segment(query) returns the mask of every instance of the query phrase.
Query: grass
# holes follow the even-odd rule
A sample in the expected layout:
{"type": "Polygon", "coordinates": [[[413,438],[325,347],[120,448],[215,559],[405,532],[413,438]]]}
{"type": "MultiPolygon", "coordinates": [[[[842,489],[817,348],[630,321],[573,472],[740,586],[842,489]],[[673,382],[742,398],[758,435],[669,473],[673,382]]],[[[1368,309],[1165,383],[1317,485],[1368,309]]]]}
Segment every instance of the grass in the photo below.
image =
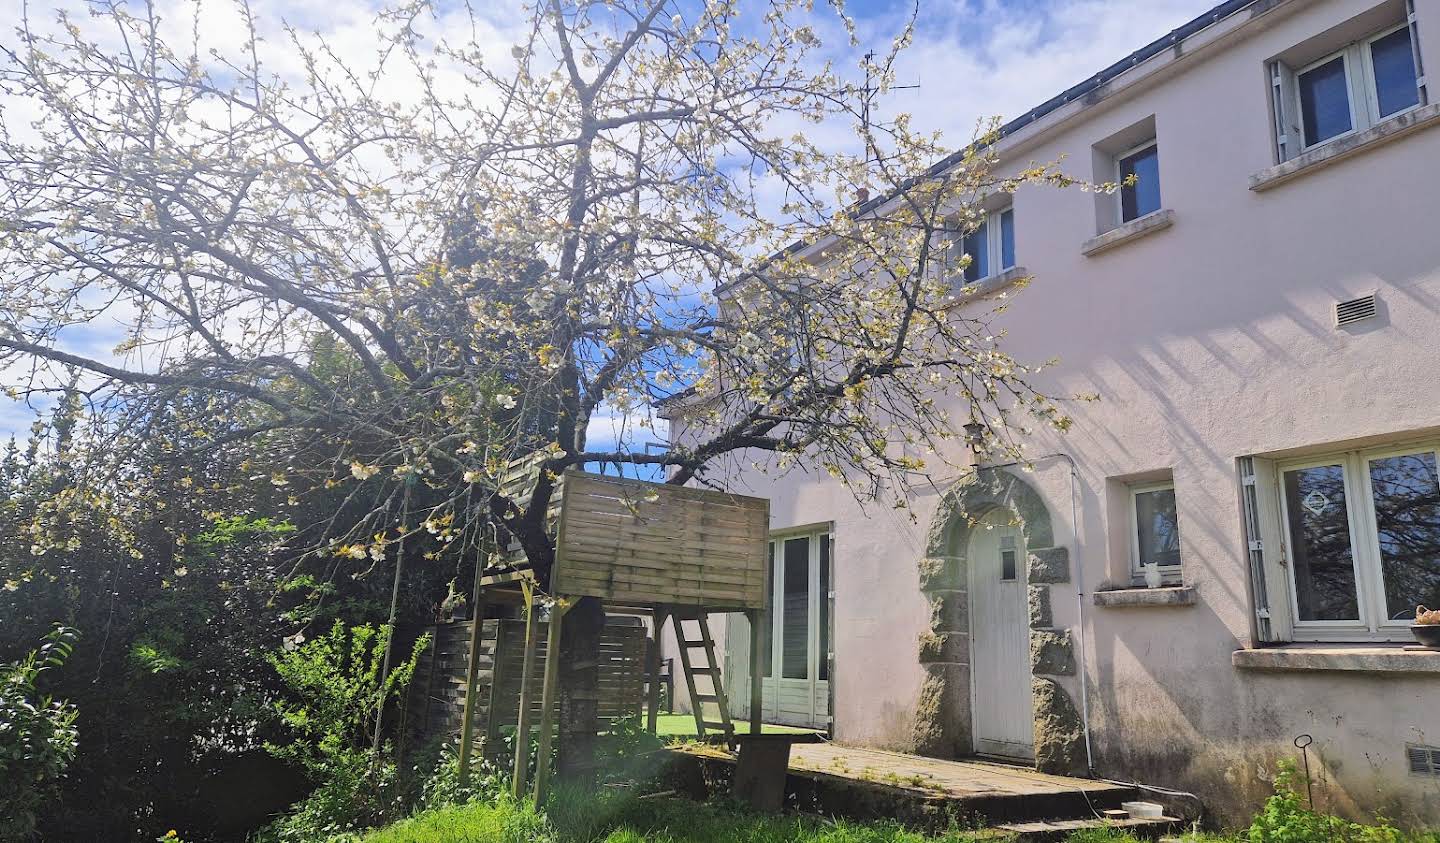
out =
{"type": "Polygon", "coordinates": [[[561,792],[551,801],[543,817],[527,805],[506,801],[432,810],[363,836],[362,843],[613,843],[970,843],[980,838],[972,833],[959,831],[937,837],[924,835],[891,823],[865,824],[819,820],[811,817],[758,815],[712,804],[701,804],[679,799],[642,800],[627,796],[587,797],[561,792]]]}
{"type": "MultiPolygon", "coordinates": [[[[657,735],[662,738],[673,737],[694,737],[697,733],[694,718],[691,714],[662,714],[657,717],[657,735]]],[[[762,733],[808,733],[816,730],[771,724],[762,724],[762,733]]],[[[749,728],[748,720],[732,720],[738,734],[748,733],[749,728]]]]}

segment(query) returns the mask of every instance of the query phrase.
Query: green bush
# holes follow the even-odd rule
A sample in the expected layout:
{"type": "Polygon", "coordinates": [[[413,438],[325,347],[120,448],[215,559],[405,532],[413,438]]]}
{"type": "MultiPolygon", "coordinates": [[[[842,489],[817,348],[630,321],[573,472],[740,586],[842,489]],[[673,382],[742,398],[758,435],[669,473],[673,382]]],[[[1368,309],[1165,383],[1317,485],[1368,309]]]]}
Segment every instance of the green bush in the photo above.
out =
{"type": "Polygon", "coordinates": [[[300,766],[315,784],[315,790],[288,814],[270,825],[259,836],[260,840],[308,842],[372,827],[397,816],[406,801],[388,742],[374,750],[372,731],[377,709],[401,699],[422,653],[428,645],[428,636],[417,641],[409,657],[400,661],[382,678],[384,655],[392,633],[388,626],[348,626],[337,620],[326,634],[270,656],[271,661],[291,695],[274,703],[274,710],[294,737],[287,744],[266,743],[270,754],[300,766]]]}
{"type": "Polygon", "coordinates": [[[50,797],[76,751],[78,734],[75,724],[78,710],[71,704],[40,694],[36,683],[46,670],[61,667],[72,651],[76,630],[58,626],[45,637],[44,643],[19,661],[0,666],[0,839],[15,840],[31,836],[36,830],[38,810],[50,797]]]}
{"type": "Polygon", "coordinates": [[[1312,806],[1307,806],[1300,792],[1306,780],[1297,770],[1293,762],[1286,761],[1280,763],[1275,782],[1275,792],[1254,819],[1248,833],[1249,843],[1401,843],[1413,839],[1392,825],[1383,817],[1378,817],[1375,825],[1358,824],[1315,811],[1312,806]]]}

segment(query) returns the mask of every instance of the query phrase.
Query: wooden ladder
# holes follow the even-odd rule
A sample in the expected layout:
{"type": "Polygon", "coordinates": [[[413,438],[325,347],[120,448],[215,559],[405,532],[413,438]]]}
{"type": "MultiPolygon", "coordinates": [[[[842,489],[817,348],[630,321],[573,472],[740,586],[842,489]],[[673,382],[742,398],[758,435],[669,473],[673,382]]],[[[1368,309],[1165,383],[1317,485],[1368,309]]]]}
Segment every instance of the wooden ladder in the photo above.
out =
{"type": "Polygon", "coordinates": [[[678,645],[681,663],[688,687],[699,741],[707,740],[711,731],[723,736],[725,745],[730,748],[736,747],[735,730],[726,706],[720,667],[717,662],[714,643],[708,625],[707,614],[703,609],[689,612],[672,611],[671,615],[678,645]],[[705,665],[694,665],[693,652],[704,649],[705,665]],[[697,687],[696,677],[709,678],[710,690],[706,692],[697,687]],[[696,623],[696,637],[692,638],[686,627],[686,621],[696,623]],[[712,706],[718,713],[718,720],[710,719],[705,706],[712,706]]]}

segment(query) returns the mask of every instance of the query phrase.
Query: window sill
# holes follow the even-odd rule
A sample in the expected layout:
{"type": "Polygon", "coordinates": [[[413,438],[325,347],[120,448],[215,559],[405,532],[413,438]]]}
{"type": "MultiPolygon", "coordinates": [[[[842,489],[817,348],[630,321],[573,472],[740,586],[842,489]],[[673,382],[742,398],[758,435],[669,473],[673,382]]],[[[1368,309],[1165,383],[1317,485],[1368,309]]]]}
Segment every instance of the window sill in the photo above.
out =
{"type": "Polygon", "coordinates": [[[1173,226],[1175,213],[1172,209],[1161,209],[1121,225],[1087,241],[1082,245],[1081,252],[1089,258],[1152,233],[1166,229],[1173,226]]]}
{"type": "Polygon", "coordinates": [[[1389,118],[1363,131],[1338,139],[1303,153],[1290,160],[1253,174],[1250,178],[1249,190],[1264,191],[1311,172],[1325,168],[1349,157],[1380,146],[1424,128],[1440,124],[1440,103],[1432,103],[1389,118]]]}
{"type": "Polygon", "coordinates": [[[1098,607],[1115,608],[1193,606],[1196,602],[1196,592],[1194,586],[1163,586],[1159,588],[1134,588],[1095,592],[1093,596],[1094,604],[1098,607]]]}
{"type": "Polygon", "coordinates": [[[973,282],[965,283],[961,279],[958,283],[952,282],[952,298],[954,304],[962,304],[967,300],[989,296],[1030,277],[1024,266],[1014,266],[998,274],[991,275],[973,282]]]}
{"type": "Polygon", "coordinates": [[[1355,672],[1361,673],[1440,674],[1440,652],[1405,648],[1401,646],[1388,646],[1288,645],[1280,647],[1236,650],[1232,654],[1232,664],[1237,669],[1267,671],[1355,672]]]}

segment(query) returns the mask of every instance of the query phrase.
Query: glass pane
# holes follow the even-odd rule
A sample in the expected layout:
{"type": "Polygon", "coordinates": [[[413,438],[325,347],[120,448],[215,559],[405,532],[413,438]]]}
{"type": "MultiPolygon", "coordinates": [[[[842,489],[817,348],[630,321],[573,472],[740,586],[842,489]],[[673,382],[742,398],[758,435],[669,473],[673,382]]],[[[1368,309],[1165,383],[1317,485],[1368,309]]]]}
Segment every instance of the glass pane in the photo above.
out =
{"type": "Polygon", "coordinates": [[[1392,620],[1413,618],[1416,605],[1440,609],[1440,485],[1434,452],[1426,452],[1369,460],[1369,467],[1386,598],[1387,617],[1392,620]]]}
{"type": "Polygon", "coordinates": [[[830,624],[830,602],[829,593],[831,589],[831,537],[823,534],[820,538],[820,554],[819,633],[820,640],[819,659],[819,680],[829,680],[830,624]]]}
{"type": "Polygon", "coordinates": [[[1180,565],[1179,532],[1174,489],[1162,489],[1136,494],[1135,499],[1139,561],[1141,565],[1158,563],[1163,566],[1176,566],[1180,565]]]}
{"type": "Polygon", "coordinates": [[[1408,25],[1390,34],[1371,42],[1371,53],[1379,113],[1382,118],[1418,104],[1418,90],[1411,41],[1410,30],[1408,25]]]}
{"type": "Polygon", "coordinates": [[[1016,265],[1015,250],[1014,212],[1012,208],[1003,212],[1000,217],[1001,243],[1001,269],[1010,269],[1016,265]]]}
{"type": "Polygon", "coordinates": [[[971,256],[971,261],[965,271],[964,276],[967,283],[976,281],[989,276],[988,243],[988,224],[981,224],[979,228],[964,237],[963,242],[963,252],[971,256]]]}
{"type": "Polygon", "coordinates": [[[808,679],[809,623],[809,538],[785,540],[783,556],[782,651],[782,677],[792,679],[808,679]]]}
{"type": "Polygon", "coordinates": [[[1326,621],[1359,620],[1359,611],[1343,467],[1337,464],[1284,472],[1284,492],[1290,539],[1292,568],[1297,598],[1297,617],[1302,621],[1326,621]]]}
{"type": "Polygon", "coordinates": [[[1133,175],[1137,181],[1133,185],[1121,186],[1122,221],[1128,222],[1161,208],[1158,162],[1158,146],[1152,146],[1120,160],[1120,178],[1123,184],[1133,175]]]}
{"type": "Polygon", "coordinates": [[[752,632],[761,637],[760,658],[760,676],[767,678],[772,678],[773,648],[774,635],[771,607],[776,599],[774,579],[776,543],[770,541],[766,574],[766,604],[759,616],[757,629],[752,632]]]}
{"type": "Polygon", "coordinates": [[[1348,131],[1352,128],[1350,104],[1344,57],[1337,58],[1298,76],[1301,110],[1305,144],[1309,146],[1348,131]]]}
{"type": "Polygon", "coordinates": [[[1000,579],[1003,581],[1015,581],[1017,577],[1016,551],[1013,549],[1006,549],[1001,551],[1001,574],[1000,579]]]}

